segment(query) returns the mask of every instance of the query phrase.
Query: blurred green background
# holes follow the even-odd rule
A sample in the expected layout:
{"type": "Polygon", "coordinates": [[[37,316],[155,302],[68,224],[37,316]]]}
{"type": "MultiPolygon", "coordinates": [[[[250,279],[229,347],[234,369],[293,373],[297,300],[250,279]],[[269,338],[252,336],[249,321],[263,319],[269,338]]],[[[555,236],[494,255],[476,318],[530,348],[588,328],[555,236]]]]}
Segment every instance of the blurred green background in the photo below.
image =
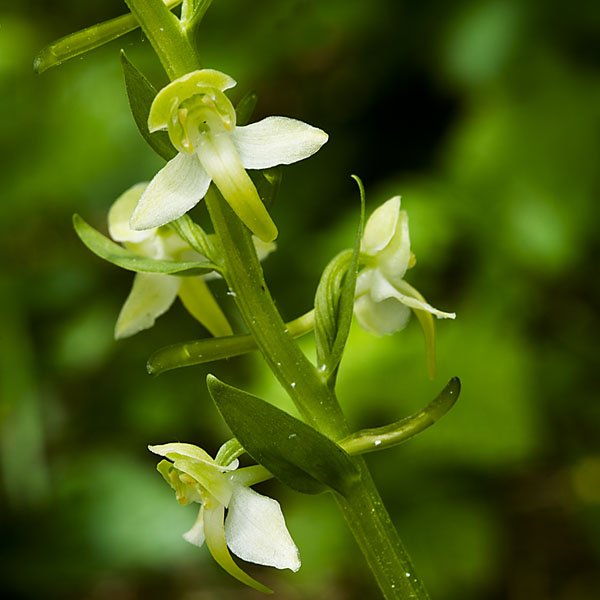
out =
{"type": "MultiPolygon", "coordinates": [[[[464,393],[450,414],[416,440],[368,459],[390,512],[434,600],[593,600],[600,590],[600,354],[599,350],[600,14],[597,2],[389,0],[216,0],[204,22],[201,49],[206,65],[230,73],[239,83],[234,98],[253,88],[260,96],[255,118],[281,113],[326,129],[331,140],[315,158],[287,168],[274,215],[281,231],[277,251],[264,265],[282,314],[289,319],[309,309],[320,272],[332,255],[351,244],[359,206],[351,172],[364,178],[370,211],[393,194],[402,194],[418,265],[407,277],[437,308],[457,311],[456,322],[438,322],[438,379],[426,378],[422,336],[415,319],[405,331],[380,340],[354,327],[340,375],[339,394],[354,428],[383,425],[427,403],[453,374],[462,377],[464,393]]],[[[206,394],[204,379],[207,371],[286,407],[290,406],[257,355],[148,378],[144,360],[157,347],[205,335],[178,304],[151,330],[115,344],[111,331],[133,276],[90,255],[73,234],[70,217],[75,211],[102,230],[110,203],[130,185],[153,176],[162,163],[143,143],[128,112],[118,57],[121,47],[158,87],[167,81],[140,30],[38,77],[30,69],[37,50],[57,37],[125,11],[120,1],[28,0],[0,8],[1,253],[0,288],[0,590],[6,599],[197,600],[262,597],[223,574],[206,551],[187,545],[180,536],[194,521],[194,509],[179,508],[145,445],[180,440],[199,444],[213,453],[229,435],[206,394]]],[[[350,600],[378,597],[373,582],[331,498],[305,497],[271,481],[262,488],[280,501],[304,562],[299,574],[251,568],[252,574],[276,589],[278,598],[350,600]]],[[[232,309],[222,285],[215,292],[232,309]]]]}

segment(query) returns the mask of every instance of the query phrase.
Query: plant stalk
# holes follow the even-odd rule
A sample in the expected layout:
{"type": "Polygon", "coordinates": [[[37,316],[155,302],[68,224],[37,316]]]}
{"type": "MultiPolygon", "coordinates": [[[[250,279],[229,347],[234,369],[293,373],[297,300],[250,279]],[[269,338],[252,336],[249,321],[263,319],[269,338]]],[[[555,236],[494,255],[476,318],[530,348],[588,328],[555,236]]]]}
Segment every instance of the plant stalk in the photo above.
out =
{"type": "MultiPolygon", "coordinates": [[[[224,256],[225,277],[248,329],[269,366],[308,423],[335,441],[347,436],[350,432],[334,392],[330,390],[322,376],[302,352],[293,338],[276,308],[266,284],[250,233],[212,185],[205,199],[224,256]]],[[[428,595],[415,575],[411,561],[403,547],[362,457],[354,457],[361,475],[351,494],[346,497],[334,495],[358,544],[366,559],[386,600],[428,600],[428,595]]],[[[161,0],[126,0],[159,57],[169,76],[172,80],[200,67],[200,62],[177,18],[169,12],[161,0]]]]}

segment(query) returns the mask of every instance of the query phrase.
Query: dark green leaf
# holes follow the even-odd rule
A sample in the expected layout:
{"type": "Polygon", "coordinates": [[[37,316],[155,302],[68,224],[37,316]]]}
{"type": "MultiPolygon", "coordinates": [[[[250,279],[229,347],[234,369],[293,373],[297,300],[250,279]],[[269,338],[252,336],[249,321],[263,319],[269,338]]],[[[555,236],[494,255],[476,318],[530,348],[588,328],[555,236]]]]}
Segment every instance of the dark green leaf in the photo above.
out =
{"type": "Polygon", "coordinates": [[[324,377],[332,386],[335,382],[335,378],[348,336],[352,319],[361,239],[363,230],[365,207],[364,189],[359,177],[353,176],[359,185],[361,206],[359,224],[353,250],[348,250],[339,254],[328,264],[323,273],[318,286],[315,298],[315,332],[317,355],[317,364],[324,377]]]}
{"type": "Polygon", "coordinates": [[[241,126],[245,125],[249,122],[258,100],[258,96],[256,92],[252,91],[246,94],[238,103],[235,108],[236,114],[236,123],[241,126]]]}
{"type": "Polygon", "coordinates": [[[136,125],[143,138],[158,155],[168,161],[175,157],[178,152],[173,148],[166,131],[161,131],[150,133],[148,129],[148,117],[151,105],[157,93],[156,89],[138,69],[131,63],[122,49],[121,54],[121,61],[129,104],[136,125]]]}
{"type": "Polygon", "coordinates": [[[275,167],[259,171],[250,171],[248,172],[253,182],[264,205],[269,209],[271,208],[278,193],[282,177],[282,171],[281,167],[275,167]]]}
{"type": "Polygon", "coordinates": [[[112,241],[88,225],[79,215],[75,214],[73,220],[75,231],[83,243],[96,255],[113,264],[125,269],[137,272],[170,274],[177,275],[202,275],[217,269],[216,265],[206,262],[184,262],[165,260],[156,260],[138,255],[112,241]]]}
{"type": "Polygon", "coordinates": [[[330,488],[344,495],[349,494],[353,485],[359,476],[357,468],[347,453],[334,442],[306,424],[266,402],[248,393],[223,383],[210,374],[206,379],[209,391],[219,411],[237,439],[252,458],[266,468],[285,484],[301,492],[311,494],[330,488]]]}

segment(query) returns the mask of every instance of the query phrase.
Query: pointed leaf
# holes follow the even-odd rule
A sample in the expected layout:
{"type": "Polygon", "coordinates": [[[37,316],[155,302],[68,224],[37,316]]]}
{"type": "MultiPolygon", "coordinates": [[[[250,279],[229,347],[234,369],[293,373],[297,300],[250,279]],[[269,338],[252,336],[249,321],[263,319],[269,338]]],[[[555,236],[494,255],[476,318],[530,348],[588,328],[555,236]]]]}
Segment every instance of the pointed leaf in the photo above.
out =
{"type": "MultiPolygon", "coordinates": [[[[141,26],[136,18],[130,13],[90,26],[84,29],[67,35],[53,42],[45,47],[39,52],[34,61],[34,71],[39,74],[54,66],[58,66],[64,62],[95,49],[141,26]]],[[[166,6],[170,9],[180,4],[182,0],[165,0],[166,6]]]]}
{"type": "Polygon", "coordinates": [[[235,436],[252,458],[262,465],[288,486],[301,492],[311,494],[318,493],[329,487],[344,495],[349,493],[359,473],[350,456],[334,442],[311,427],[268,403],[248,393],[228,385],[209,374],[207,381],[209,391],[219,411],[235,436]]]}
{"type": "MultiPolygon", "coordinates": [[[[248,334],[223,337],[203,339],[185,342],[168,346],[155,351],[150,357],[147,364],[147,372],[152,375],[159,375],[163,372],[177,368],[192,366],[240,355],[258,349],[254,337],[248,334]]],[[[306,334],[312,330],[314,326],[313,310],[305,315],[287,323],[290,335],[296,338],[306,334]]]]}
{"type": "Polygon", "coordinates": [[[148,80],[129,60],[122,49],[121,54],[121,61],[129,104],[136,125],[143,138],[156,153],[167,161],[175,157],[177,153],[170,141],[167,132],[161,131],[150,133],[148,129],[148,117],[152,103],[156,95],[157,91],[148,80]]]}
{"type": "Polygon", "coordinates": [[[460,393],[461,385],[459,377],[453,377],[436,398],[423,408],[415,413],[396,422],[382,427],[361,430],[343,439],[340,443],[346,451],[353,455],[366,453],[384,449],[400,444],[420,433],[432,425],[445,415],[455,404],[460,393]]]}
{"type": "Polygon", "coordinates": [[[337,369],[341,360],[351,325],[354,303],[360,246],[364,221],[365,204],[364,189],[359,177],[353,176],[359,185],[361,206],[360,218],[353,251],[343,251],[331,261],[323,272],[315,297],[315,333],[317,352],[317,364],[325,379],[329,381],[330,385],[334,385],[337,369]]]}
{"type": "Polygon", "coordinates": [[[183,275],[199,275],[208,273],[214,270],[218,270],[217,266],[209,262],[157,260],[138,255],[112,241],[87,224],[79,215],[75,214],[73,220],[75,231],[83,243],[95,254],[101,258],[124,269],[144,273],[157,273],[183,275]]]}
{"type": "Polygon", "coordinates": [[[180,343],[161,348],[154,352],[148,360],[146,367],[149,374],[156,376],[173,369],[187,367],[241,355],[257,349],[256,343],[252,335],[245,334],[225,337],[209,338],[180,343]]]}
{"type": "Polygon", "coordinates": [[[278,193],[282,177],[282,171],[281,167],[275,167],[259,171],[249,171],[248,173],[255,186],[262,201],[268,210],[271,208],[275,200],[278,193]]]}
{"type": "Polygon", "coordinates": [[[169,223],[169,226],[186,242],[196,251],[209,259],[214,261],[216,251],[207,233],[186,214],[169,223]]]}
{"type": "Polygon", "coordinates": [[[247,124],[250,119],[258,101],[258,96],[256,92],[252,91],[246,93],[238,103],[235,108],[236,116],[236,122],[237,126],[242,126],[247,124]]]}

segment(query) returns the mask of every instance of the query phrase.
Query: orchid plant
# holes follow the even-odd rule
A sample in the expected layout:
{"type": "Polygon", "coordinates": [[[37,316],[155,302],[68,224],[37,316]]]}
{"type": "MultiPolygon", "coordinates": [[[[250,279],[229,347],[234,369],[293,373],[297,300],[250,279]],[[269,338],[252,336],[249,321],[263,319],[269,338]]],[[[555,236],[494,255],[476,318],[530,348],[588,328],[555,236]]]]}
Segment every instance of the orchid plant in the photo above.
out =
{"type": "Polygon", "coordinates": [[[400,209],[400,197],[394,197],[375,210],[364,226],[365,192],[358,177],[361,207],[357,233],[352,247],[342,251],[329,262],[316,289],[314,306],[293,322],[284,323],[269,292],[259,261],[273,251],[278,231],[269,209],[282,175],[277,167],[310,158],[329,140],[320,128],[278,115],[247,125],[256,98],[250,93],[235,107],[226,93],[236,84],[230,75],[202,66],[194,41],[212,0],[183,0],[179,17],[170,11],[181,2],[156,0],[125,0],[131,13],[58,40],[40,52],[34,66],[39,73],[141,26],[171,81],[158,91],[122,52],[121,56],[131,113],[145,141],[167,162],[149,183],[136,183],[116,200],[108,212],[108,238],[75,215],[74,226],[83,243],[101,258],[136,273],[132,289],[116,321],[115,336],[122,339],[150,327],[179,297],[190,314],[206,328],[209,337],[170,345],[149,357],[148,370],[153,374],[258,350],[302,416],[298,419],[255,396],[208,376],[208,392],[234,436],[213,457],[197,446],[181,442],[149,446],[150,451],[163,457],[157,468],[182,504],[199,503],[198,518],[183,538],[198,547],[205,543],[216,561],[236,579],[263,592],[271,591],[239,567],[229,552],[246,561],[296,572],[300,567],[299,552],[288,531],[278,502],[254,491],[251,486],[273,477],[302,494],[329,493],[337,501],[385,599],[429,598],[379,496],[362,454],[395,446],[429,427],[454,405],[461,385],[454,377],[435,399],[415,414],[376,428],[351,432],[335,392],[337,376],[354,314],[360,326],[376,336],[403,330],[412,309],[424,329],[429,375],[434,377],[435,333],[433,317],[452,318],[456,315],[433,308],[404,278],[415,262],[410,245],[407,213],[400,209]],[[236,331],[209,286],[214,278],[224,278],[248,331],[236,331]],[[316,365],[304,355],[294,338],[314,331],[316,365]],[[207,231],[187,213],[203,199],[214,231],[207,231]],[[240,468],[238,458],[244,453],[257,464],[240,468]]]}

